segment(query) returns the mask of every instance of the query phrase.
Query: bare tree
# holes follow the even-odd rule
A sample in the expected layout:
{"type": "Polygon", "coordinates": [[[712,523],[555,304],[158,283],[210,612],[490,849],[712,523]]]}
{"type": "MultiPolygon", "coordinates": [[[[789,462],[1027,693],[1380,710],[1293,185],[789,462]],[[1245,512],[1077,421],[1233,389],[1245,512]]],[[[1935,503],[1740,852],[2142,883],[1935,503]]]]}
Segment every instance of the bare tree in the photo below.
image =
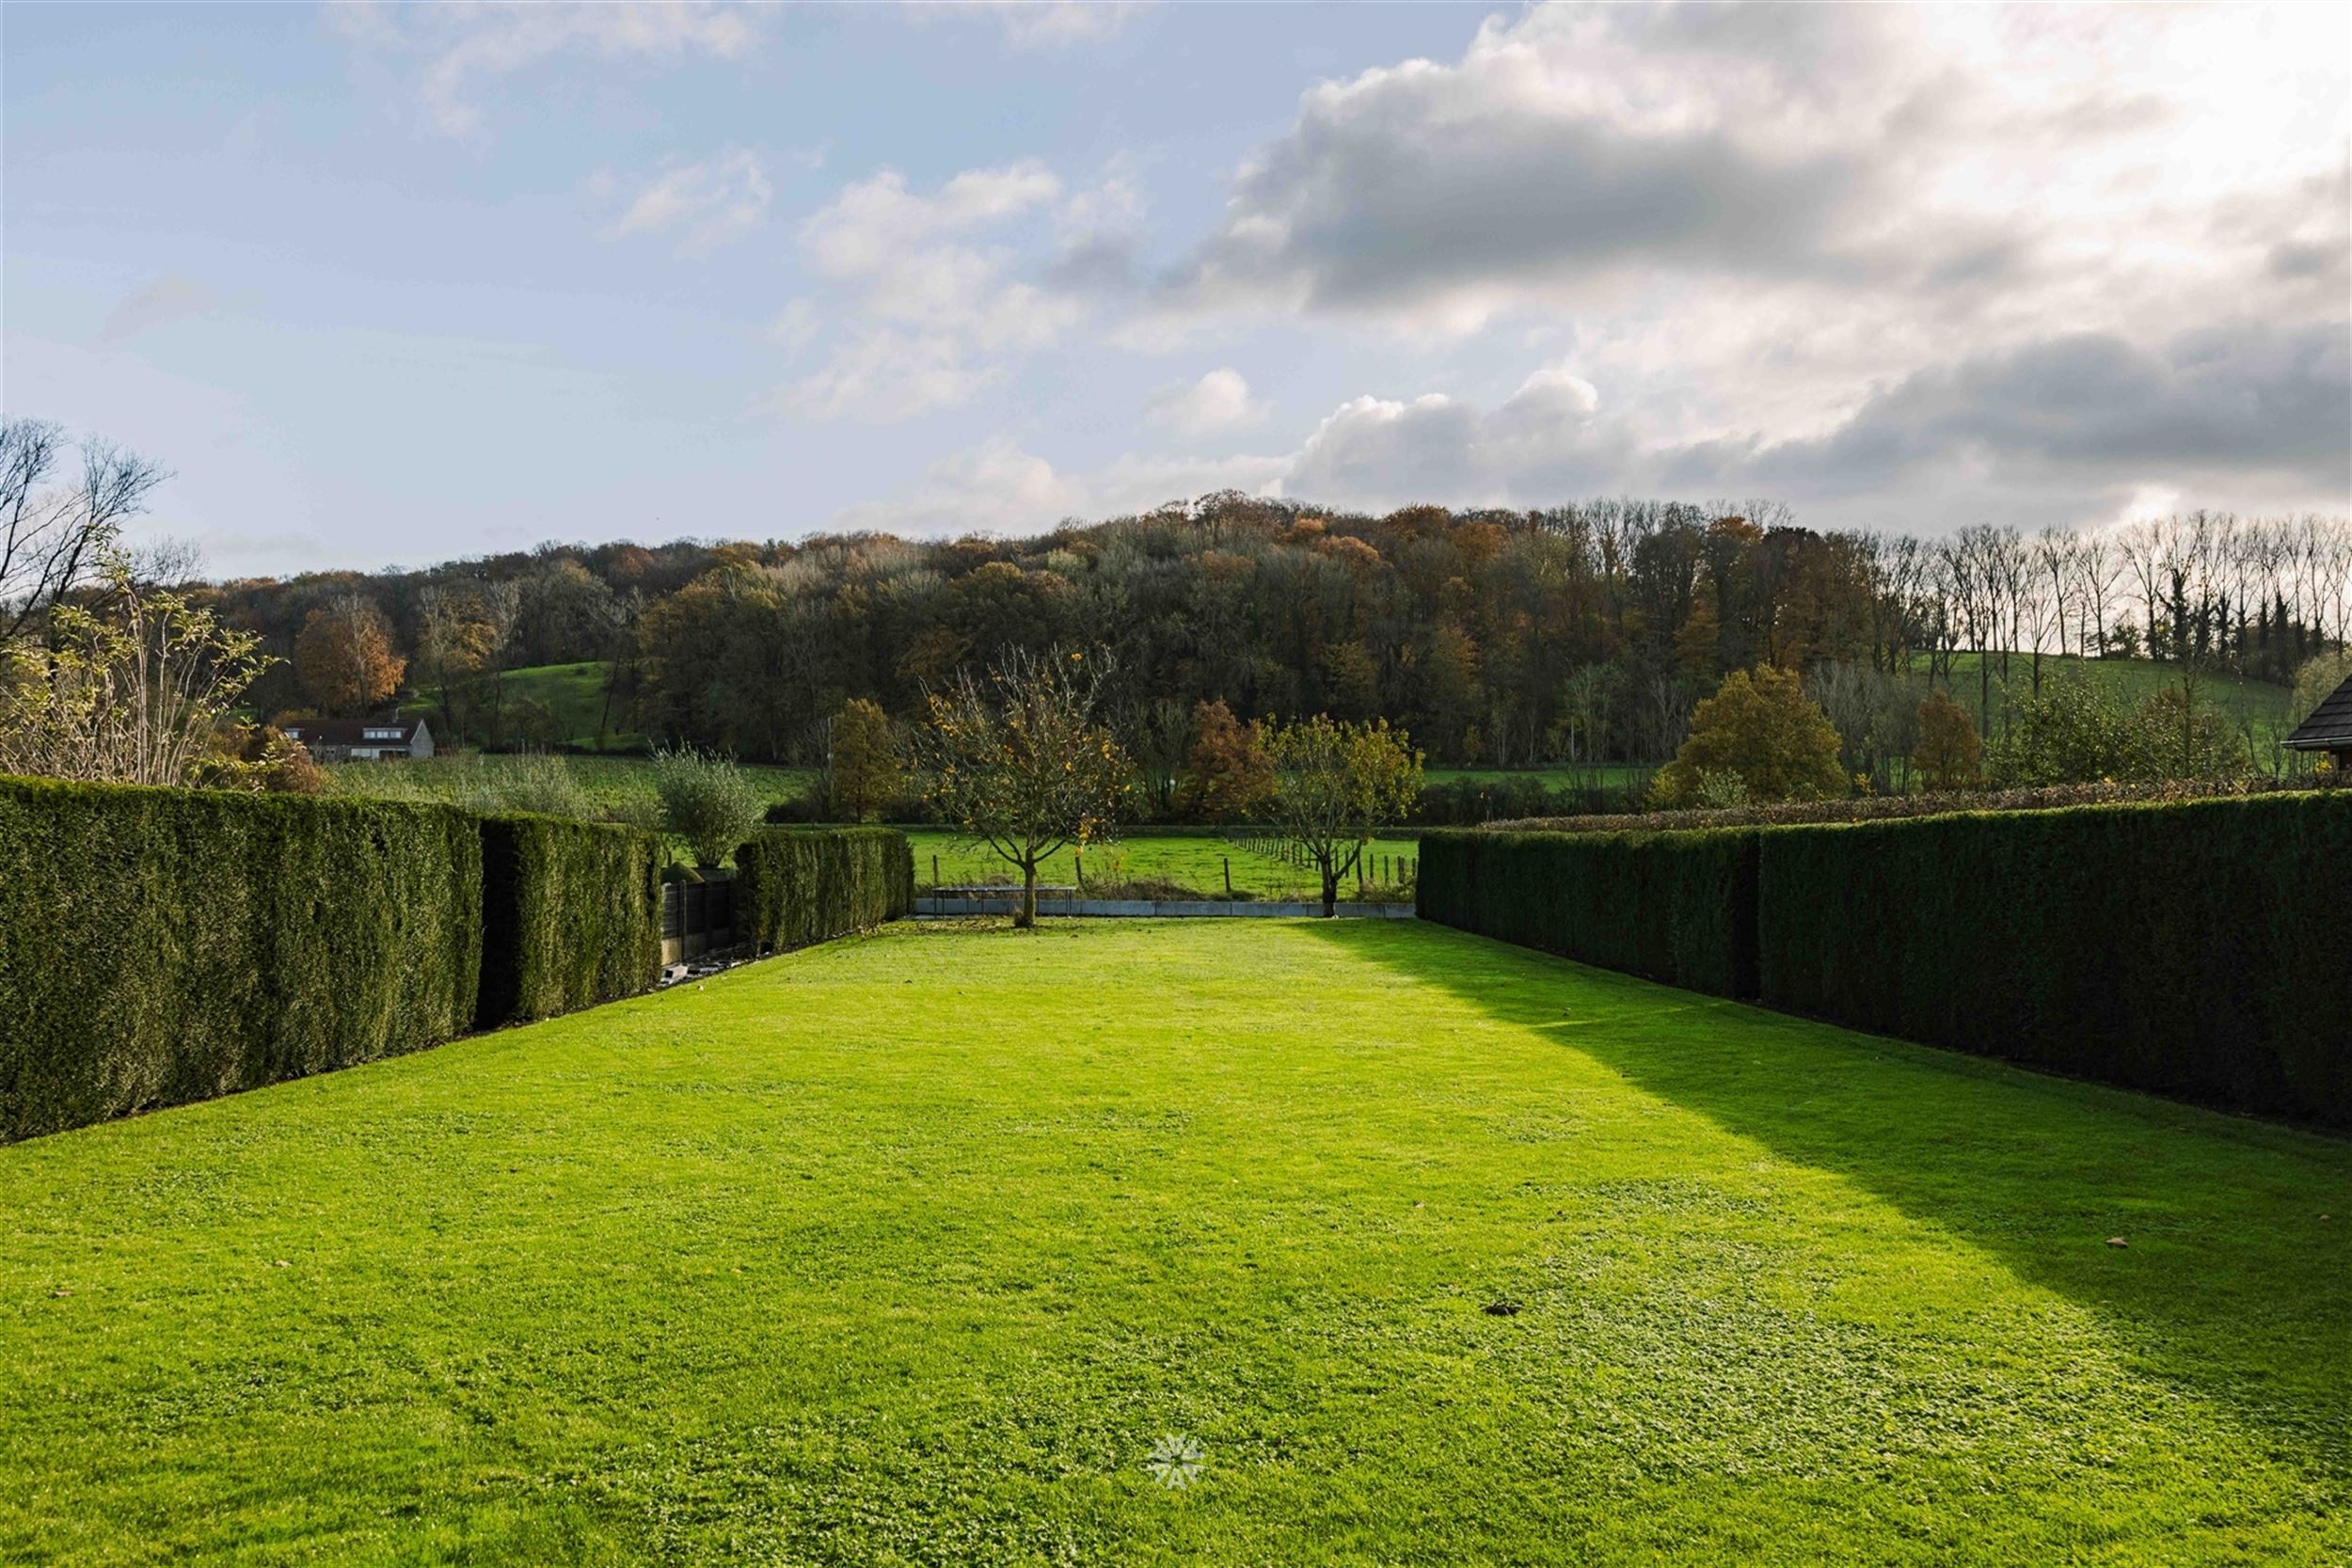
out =
{"type": "Polygon", "coordinates": [[[2030,545],[2031,578],[2024,592],[2024,613],[2031,655],[2031,680],[2034,692],[2041,690],[2042,659],[2048,638],[2055,631],[2061,658],[2066,653],[2068,597],[2073,578],[2070,569],[2074,535],[2053,527],[2044,527],[2030,545]]]}
{"type": "Polygon", "coordinates": [[[60,428],[49,420],[0,418],[0,645],[14,641],[70,593],[107,581],[105,563],[125,520],[144,511],[150,495],[169,474],[157,464],[95,438],[80,442],[81,472],[78,483],[52,483],[69,444],[60,428]]]}
{"type": "Polygon", "coordinates": [[[2078,652],[2090,657],[2095,637],[2098,657],[2107,654],[2107,626],[2120,562],[2113,541],[2104,532],[2093,531],[2078,535],[2073,558],[2077,585],[2074,600],[2080,619],[2076,638],[2078,652]]]}

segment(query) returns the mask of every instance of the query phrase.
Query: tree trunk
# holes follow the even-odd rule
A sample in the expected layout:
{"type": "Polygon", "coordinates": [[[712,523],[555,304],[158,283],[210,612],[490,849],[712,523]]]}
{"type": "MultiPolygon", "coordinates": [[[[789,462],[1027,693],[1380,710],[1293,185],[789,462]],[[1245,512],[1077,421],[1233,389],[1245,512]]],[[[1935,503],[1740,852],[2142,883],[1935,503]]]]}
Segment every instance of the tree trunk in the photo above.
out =
{"type": "Polygon", "coordinates": [[[1325,918],[1335,918],[1338,892],[1338,875],[1333,863],[1327,862],[1322,865],[1323,914],[1325,918]]]}
{"type": "Polygon", "coordinates": [[[1015,928],[1034,928],[1037,915],[1037,863],[1032,860],[1024,865],[1025,880],[1021,909],[1015,919],[1015,928]]]}

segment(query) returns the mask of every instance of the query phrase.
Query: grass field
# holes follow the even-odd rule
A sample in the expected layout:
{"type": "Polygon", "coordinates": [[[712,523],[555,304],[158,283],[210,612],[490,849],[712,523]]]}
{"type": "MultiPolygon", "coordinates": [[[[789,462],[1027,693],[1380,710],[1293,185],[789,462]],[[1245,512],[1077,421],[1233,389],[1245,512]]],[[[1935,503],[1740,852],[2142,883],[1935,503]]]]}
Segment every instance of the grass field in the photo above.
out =
{"type": "MultiPolygon", "coordinates": [[[[2251,724],[2259,741],[2285,733],[2292,693],[2287,687],[2212,673],[2199,678],[2198,702],[2226,713],[2233,724],[2251,724]]],[[[2041,664],[2045,682],[2055,674],[2079,675],[2100,685],[2124,703],[2135,704],[2179,683],[2177,667],[2143,659],[2090,659],[2045,655],[2041,664]]],[[[1980,663],[1977,654],[1956,654],[1948,692],[1971,715],[1981,715],[1980,663]]],[[[2009,655],[2009,685],[2020,690],[2030,690],[2033,661],[2030,654],[2009,655]]],[[[1999,656],[1995,654],[1990,687],[1996,725],[2003,691],[1999,656]]],[[[1926,659],[1916,659],[1912,677],[1923,699],[1928,689],[1926,659]]]]}
{"type": "Polygon", "coordinates": [[[1430,785],[1468,781],[1484,783],[1536,778],[1550,789],[1603,787],[1627,788],[1645,785],[1658,769],[1655,764],[1608,763],[1572,767],[1565,766],[1510,769],[1470,767],[1426,767],[1423,781],[1430,785]]]}
{"type": "MultiPolygon", "coordinates": [[[[500,679],[508,704],[533,701],[546,705],[555,720],[556,744],[599,750],[599,723],[607,719],[605,689],[610,666],[604,660],[521,668],[505,672],[500,679]]],[[[613,727],[603,735],[601,750],[621,752],[644,752],[647,744],[644,735],[626,729],[627,703],[616,699],[609,718],[613,727]]],[[[400,705],[401,713],[438,718],[438,706],[429,695],[417,694],[400,705]]]]}
{"type": "MultiPolygon", "coordinates": [[[[1222,895],[1229,866],[1233,891],[1259,898],[1320,897],[1320,878],[1311,865],[1298,865],[1253,848],[1243,838],[1154,833],[1131,836],[1086,851],[1085,882],[1095,887],[1142,881],[1165,882],[1210,895],[1222,895]]],[[[947,829],[907,829],[919,887],[1018,880],[1018,871],[985,848],[974,846],[947,829]]],[[[1409,878],[1419,860],[1417,841],[1383,838],[1369,846],[1366,879],[1393,886],[1409,878]]],[[[1070,850],[1054,855],[1040,871],[1041,884],[1075,885],[1079,870],[1070,850]]],[[[1343,891],[1353,893],[1353,880],[1343,891]]]]}
{"type": "Polygon", "coordinates": [[[686,988],[341,1073],[0,1149],[0,1561],[88,1564],[977,1564],[1046,1563],[2332,1564],[2352,1560],[2352,1146],[1880,1040],[1645,984],[1413,923],[1234,922],[1004,929],[911,928],[806,951],[686,988]],[[1189,1488],[1161,1488],[1145,1465],[1164,1433],[1191,1439],[1202,1458],[1189,1488]]]}
{"type": "MultiPolygon", "coordinates": [[[[328,771],[337,792],[409,799],[454,799],[477,789],[485,775],[494,778],[501,768],[527,765],[502,754],[472,754],[407,761],[335,764],[328,771]]],[[[648,803],[656,800],[651,763],[644,757],[560,755],[554,757],[594,802],[601,806],[648,803]]],[[[744,763],[743,768],[764,799],[776,802],[795,799],[813,787],[818,776],[816,769],[744,763]]]]}

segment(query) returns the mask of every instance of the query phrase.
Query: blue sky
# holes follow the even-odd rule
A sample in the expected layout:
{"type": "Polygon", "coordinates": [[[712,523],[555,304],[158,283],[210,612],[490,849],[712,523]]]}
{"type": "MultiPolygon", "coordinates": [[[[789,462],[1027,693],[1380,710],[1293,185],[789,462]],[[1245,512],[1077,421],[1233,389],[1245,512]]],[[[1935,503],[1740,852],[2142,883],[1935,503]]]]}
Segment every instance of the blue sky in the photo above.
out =
{"type": "Polygon", "coordinates": [[[2352,488],[2347,23],[2322,8],[2035,12],[1266,7],[819,8],[9,7],[5,9],[0,362],[8,409],[131,444],[177,470],[148,526],[199,541],[216,572],[415,562],[557,539],[795,536],[826,528],[1025,532],[1229,485],[1366,508],[1420,499],[1534,505],[1601,491],[1787,499],[1810,521],[1931,530],[1978,519],[2092,524],[2156,507],[2344,510],[2352,488]]]}

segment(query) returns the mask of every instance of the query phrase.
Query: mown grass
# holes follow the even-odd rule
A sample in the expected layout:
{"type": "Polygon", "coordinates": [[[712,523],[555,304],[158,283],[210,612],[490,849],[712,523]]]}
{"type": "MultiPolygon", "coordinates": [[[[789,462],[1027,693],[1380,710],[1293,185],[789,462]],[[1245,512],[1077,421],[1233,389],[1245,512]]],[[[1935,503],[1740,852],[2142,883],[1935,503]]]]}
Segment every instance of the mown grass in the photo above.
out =
{"type": "Polygon", "coordinates": [[[2343,1563],[2352,1535],[2352,1147],[1761,1013],[1414,924],[1238,922],[897,931],[807,951],[679,990],[334,1075],[0,1150],[0,1560],[86,1563],[2343,1563]],[[1204,1465],[1188,1490],[1157,1487],[1144,1463],[1163,1432],[1195,1439],[1204,1465]]]}
{"type": "MultiPolygon", "coordinates": [[[[1229,871],[1234,894],[1257,899],[1320,897],[1319,873],[1260,846],[1267,842],[1244,830],[1232,837],[1162,833],[1136,834],[1094,847],[1084,852],[1084,883],[1093,889],[1140,883],[1165,884],[1211,896],[1223,896],[1229,871]]],[[[949,829],[907,829],[919,887],[1017,881],[1020,873],[1010,863],[949,829]]],[[[1365,882],[1391,889],[1408,883],[1419,858],[1415,840],[1382,838],[1366,847],[1365,882]]],[[[1041,884],[1073,886],[1080,881],[1077,853],[1065,848],[1041,866],[1041,884]]],[[[1343,894],[1353,897],[1358,882],[1351,877],[1343,887],[1343,894]]]]}

